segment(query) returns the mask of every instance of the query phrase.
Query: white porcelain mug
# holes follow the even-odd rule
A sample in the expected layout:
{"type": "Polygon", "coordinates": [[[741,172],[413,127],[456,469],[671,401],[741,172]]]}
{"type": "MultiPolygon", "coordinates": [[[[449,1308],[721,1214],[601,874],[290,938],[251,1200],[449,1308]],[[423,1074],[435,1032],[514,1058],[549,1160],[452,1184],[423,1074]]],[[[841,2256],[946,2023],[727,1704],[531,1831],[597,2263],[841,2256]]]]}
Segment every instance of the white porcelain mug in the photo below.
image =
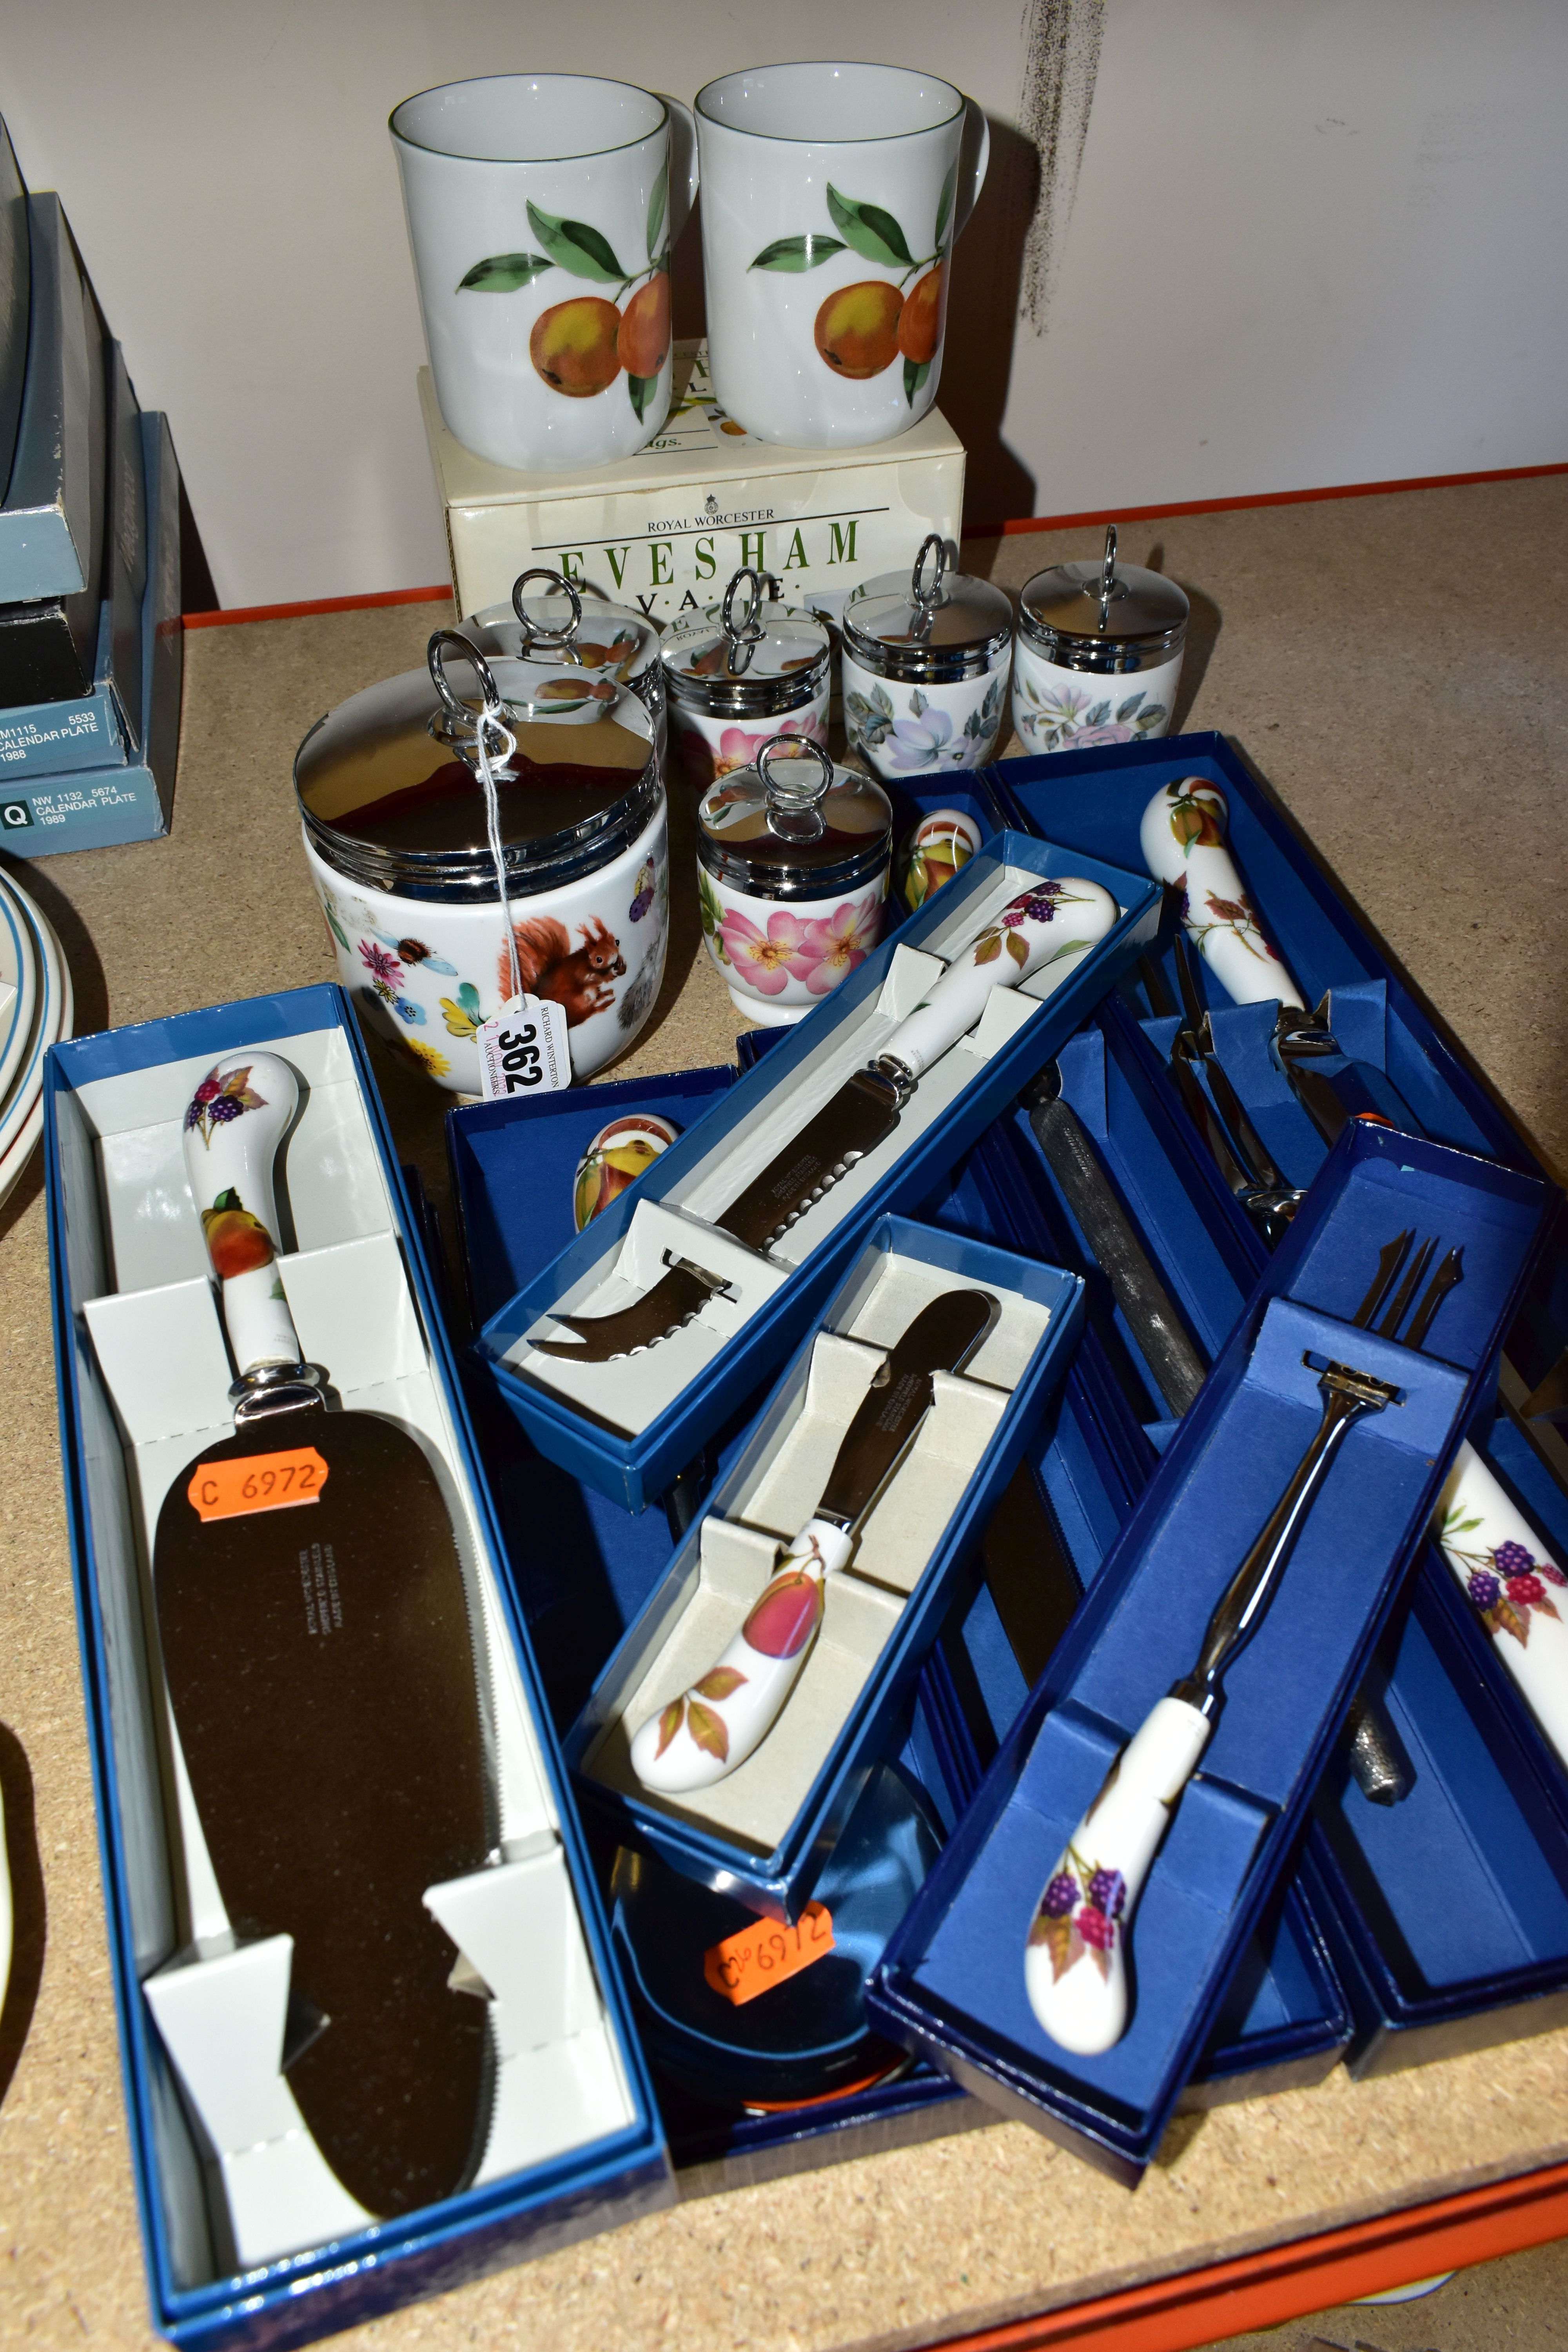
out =
{"type": "Polygon", "coordinates": [[[721,405],[762,440],[805,447],[853,447],[908,431],[934,402],[940,375],[952,247],[977,197],[988,158],[988,131],[982,111],[949,83],[909,68],[853,63],[805,63],[746,69],[707,84],[695,101],[704,194],[702,232],[710,367],[721,405]]]}
{"type": "Polygon", "coordinates": [[[577,75],[515,74],[451,83],[406,99],[390,116],[437,395],[447,427],[476,454],[509,467],[553,471],[598,465],[636,453],[662,428],[671,398],[669,251],[689,212],[696,190],[696,136],[689,110],[679,102],[618,81],[577,75]]]}

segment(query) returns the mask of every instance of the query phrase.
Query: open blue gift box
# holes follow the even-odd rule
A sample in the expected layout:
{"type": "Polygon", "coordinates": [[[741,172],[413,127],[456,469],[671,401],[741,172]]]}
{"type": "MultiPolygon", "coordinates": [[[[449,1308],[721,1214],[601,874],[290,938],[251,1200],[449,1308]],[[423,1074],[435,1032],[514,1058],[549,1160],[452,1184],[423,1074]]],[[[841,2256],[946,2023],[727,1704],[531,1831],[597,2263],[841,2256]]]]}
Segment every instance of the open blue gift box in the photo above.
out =
{"type": "MultiPolygon", "coordinates": [[[[573,1719],[617,1640],[667,1572],[674,1546],[661,1512],[631,1517],[533,1453],[484,1382],[475,1383],[481,1441],[516,1580],[556,1724],[573,1719]]],[[[592,1089],[588,1117],[573,1094],[536,1104],[468,1107],[448,1116],[448,1150],[474,1318],[483,1319],[501,1285],[525,1280],[557,1245],[552,1219],[569,1225],[572,1175],[582,1147],[607,1117],[635,1108],[681,1122],[710,1087],[732,1081],[728,1070],[654,1077],[592,1089]]],[[[1343,2047],[1350,2021],[1315,1916],[1294,1888],[1242,1959],[1183,2104],[1202,2105],[1318,2078],[1343,2047]]],[[[987,2112],[923,2064],[910,2074],[795,2114],[737,2117],[700,2108],[660,2083],[661,2102],[676,2161],[715,2188],[967,2126],[987,2112]]],[[[1092,1337],[1086,1339],[1030,1433],[1024,1472],[1063,1537],[1079,1581],[1091,1580],[1156,1457],[1115,1387],[1092,1337]]],[[[986,1759],[1026,1696],[1026,1686],[987,1588],[967,1580],[921,1673],[904,1758],[950,1830],[977,1785],[986,1759]]],[[[1048,1260],[1056,1255],[1034,1171],[1016,1171],[994,1130],[926,1205],[932,1223],[1048,1260]]],[[[779,1050],[784,1033],[757,1031],[741,1039],[742,1062],[779,1050]]],[[[1039,1157],[1025,1129],[1023,1150],[1039,1157]]]]}
{"type": "Polygon", "coordinates": [[[1540,1181],[1379,1128],[1348,1129],[1130,1517],[1089,1595],[870,1983],[868,2006],[886,2030],[944,2065],[963,2083],[1126,2179],[1146,2165],[1209,2029],[1238,1953],[1289,1859],[1312,1790],[1408,1560],[1420,1542],[1448,1458],[1479,1406],[1543,1231],[1547,1192],[1540,1181]],[[1144,1887],[1131,1937],[1134,2006],[1126,2035],[1102,2057],[1077,2058],[1048,2041],[1025,1996],[1023,1953],[1046,1877],[1123,1743],[1195,1655],[1209,1613],[1319,1424],[1318,1370],[1327,1360],[1349,1362],[1396,1386],[1398,1402],[1351,1430],[1260,1628],[1227,1680],[1226,1706],[1144,1887]],[[1447,1299],[1427,1353],[1418,1354],[1349,1323],[1389,1237],[1407,1225],[1464,1242],[1466,1280],[1447,1299]]]}
{"type": "Polygon", "coordinates": [[[1081,1315],[1079,1279],[969,1237],[888,1215],[875,1223],[854,1265],[758,1414],[744,1446],[608,1664],[564,1746],[580,1795],[604,1811],[622,1842],[647,1848],[681,1874],[786,1923],[798,1917],[941,1622],[964,1556],[1017,1464],[1033,1420],[1072,1351],[1081,1315]],[[923,1307],[946,1291],[982,1288],[1000,1304],[998,1319],[962,1373],[936,1373],[934,1404],[913,1445],[866,1521],[851,1562],[827,1580],[823,1624],[781,1714],[755,1752],[712,1786],[679,1798],[652,1794],[637,1780],[628,1753],[632,1732],[701,1676],[724,1649],[794,1534],[810,1521],[840,1442],[889,1351],[923,1307]]]}
{"type": "MultiPolygon", "coordinates": [[[[1304,1876],[1315,1888],[1342,1976],[1356,1994],[1352,2073],[1411,2063],[1554,2025],[1568,1971],[1568,1943],[1549,1892],[1564,1874],[1563,1835],[1549,1817],[1568,1818],[1568,1779],[1434,1547],[1420,1570],[1424,1633],[1391,1634],[1384,1660],[1389,1711],[1418,1765],[1415,1792],[1390,1811],[1370,1805],[1342,1774],[1326,1777],[1307,1843],[1304,1876]],[[1533,1856],[1458,1935],[1443,1888],[1472,1876],[1495,1832],[1500,1842],[1533,1856]],[[1502,1780],[1464,1768],[1479,1718],[1512,1759],[1502,1780]],[[1408,1838],[1408,1867],[1393,1864],[1408,1838]]],[[[1133,855],[1142,810],[1157,786],[1177,775],[1204,774],[1222,786],[1229,807],[1228,836],[1268,930],[1310,1001],[1327,990],[1342,1060],[1318,1063],[1348,1101],[1518,1166],[1534,1167],[1525,1144],[1346,903],[1285,814],[1215,736],[1119,752],[1007,763],[987,774],[1000,802],[1018,820],[1110,855],[1133,855]]],[[[1162,1064],[1172,1029],[1131,988],[1106,1002],[1088,1034],[1105,1037],[1107,1110],[1089,1086],[1084,1111],[1114,1160],[1134,1096],[1163,1098],[1175,1123],[1163,1175],[1141,1148],[1123,1152],[1115,1171],[1194,1326],[1212,1350],[1267,1254],[1197,1139],[1162,1064]],[[1189,1188],[1193,1212],[1171,1221],[1172,1185],[1189,1188]],[[1231,1293],[1215,1259],[1244,1267],[1231,1293]]],[[[1196,968],[1221,1061],[1263,1139],[1292,1181],[1308,1182],[1322,1164],[1326,1148],[1268,1051],[1272,1006],[1232,1006],[1201,960],[1196,968]]],[[[1568,1219],[1561,1208],[1507,1345],[1527,1384],[1547,1370],[1568,1341],[1568,1219]]],[[[1564,1496],[1504,1412],[1470,1429],[1471,1444],[1561,1555],[1568,1532],[1564,1496]]],[[[1166,992],[1175,996],[1173,963],[1165,957],[1166,992]]]]}
{"type": "MultiPolygon", "coordinates": [[[[83,1038],[50,1051],[45,1087],[49,1230],[62,1444],[88,1718],[132,2158],[155,2325],[192,2347],[299,2344],[630,2217],[672,2194],[658,2114],[610,1949],[598,1892],[551,1732],[457,1379],[362,1042],[343,992],[322,985],[83,1038]],[[491,1865],[456,1885],[468,1921],[461,1947],[489,1988],[497,2080],[489,2139],[471,2189],[393,2221],[354,2207],[306,2133],[280,2066],[289,1969],[275,1967],[277,1938],[237,1932],[225,1913],[195,1805],[159,1759],[176,1747],[151,1616],[151,1540],[165,1490],[204,1444],[231,1430],[230,1368],[181,1144],[185,1106],[216,1057],[252,1045],[281,1055],[302,1078],[303,1107],[279,1161],[286,1248],[277,1265],[301,1340],[348,1406],[365,1404],[416,1430],[441,1478],[488,1647],[493,1784],[503,1841],[491,1865]]],[[[353,1900],[353,1855],[342,1856],[345,1903],[353,1900]]]]}
{"type": "Polygon", "coordinates": [[[500,1396],[542,1453],[634,1510],[662,1491],[721,1427],[736,1401],[775,1370],[819,1313],[879,1214],[910,1211],[1157,933],[1162,906],[1155,884],[1098,858],[1007,831],[997,835],[673,1145],[644,1176],[486,1322],[475,1346],[500,1396]],[[874,1053],[952,957],[1035,877],[1077,874],[1108,887],[1123,911],[1107,937],[1076,963],[994,992],[978,1026],[925,1073],[889,1134],[805,1212],[766,1255],[744,1248],[710,1222],[874,1053]],[[605,1312],[627,1305],[658,1280],[669,1255],[712,1263],[733,1288],[657,1345],[596,1366],[549,1357],[530,1343],[552,1332],[552,1311],[605,1312]]]}

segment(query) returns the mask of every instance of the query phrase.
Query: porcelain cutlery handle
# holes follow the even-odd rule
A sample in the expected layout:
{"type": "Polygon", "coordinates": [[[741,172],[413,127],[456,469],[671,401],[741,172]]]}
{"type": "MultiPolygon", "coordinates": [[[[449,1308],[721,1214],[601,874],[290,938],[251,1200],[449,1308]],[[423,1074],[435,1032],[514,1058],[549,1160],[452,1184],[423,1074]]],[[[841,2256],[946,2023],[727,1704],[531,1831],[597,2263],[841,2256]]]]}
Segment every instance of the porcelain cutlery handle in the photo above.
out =
{"type": "Polygon", "coordinates": [[[1496,1651],[1561,1759],[1568,1759],[1568,1578],[1480,1456],[1467,1442],[1461,1446],[1434,1516],[1433,1531],[1447,1560],[1490,1634],[1496,1651]]]}
{"type": "Polygon", "coordinates": [[[1070,877],[1039,882],[1007,904],[980,935],[959,951],[932,986],[927,1001],[895,1030],[877,1056],[879,1066],[892,1062],[916,1080],[978,1023],[993,989],[1016,985],[1048,965],[1062,965],[1061,979],[1079,956],[1109,934],[1121,915],[1112,895],[1090,880],[1070,877]]]}
{"type": "Polygon", "coordinates": [[[1163,786],[1148,803],[1142,821],[1141,844],[1150,871],[1158,880],[1184,886],[1183,921],[1192,940],[1234,1003],[1272,1001],[1306,1009],[1289,971],[1261,928],[1260,918],[1225,842],[1228,811],[1222,791],[1205,778],[1194,776],[1163,786]]]}
{"type": "Polygon", "coordinates": [[[847,1563],[854,1539],[846,1530],[827,1520],[815,1518],[789,1547],[736,1635],[707,1674],[640,1727],[630,1745],[631,1766],[641,1784],[656,1794],[679,1795],[710,1786],[731,1772],[752,1753],[771,1729],[804,1666],[822,1620],[825,1577],[847,1563]]]}
{"type": "Polygon", "coordinates": [[[229,1055],[216,1064],[198,1086],[184,1116],[184,1147],[186,1172],[200,1216],[209,1260],[220,1281],[223,1313],[240,1376],[271,1366],[291,1366],[300,1362],[300,1349],[275,1265],[279,1227],[271,1177],[275,1155],[298,1108],[298,1085],[289,1066],[270,1054],[250,1052],[229,1055]]]}
{"type": "Polygon", "coordinates": [[[1212,1725],[1198,1708],[1173,1696],[1162,1698],[1111,1767],[1106,1780],[1053,1867],[1031,1927],[1025,1960],[1026,1988],[1034,2014],[1049,2038],[1076,2054],[1093,2055],[1110,2049],[1122,2036],[1128,2018],[1125,1942],[1140,1893],[1180,1795],[1206,1746],[1212,1725]]]}

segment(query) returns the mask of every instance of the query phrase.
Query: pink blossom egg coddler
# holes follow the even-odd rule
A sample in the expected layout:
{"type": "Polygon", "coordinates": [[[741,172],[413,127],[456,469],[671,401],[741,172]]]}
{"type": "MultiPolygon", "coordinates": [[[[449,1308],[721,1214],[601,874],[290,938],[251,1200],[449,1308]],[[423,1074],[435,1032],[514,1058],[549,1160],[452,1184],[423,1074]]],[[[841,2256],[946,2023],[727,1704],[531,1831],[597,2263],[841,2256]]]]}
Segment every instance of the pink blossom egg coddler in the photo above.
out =
{"type": "Polygon", "coordinates": [[[818,744],[777,735],[764,740],[753,762],[711,784],[698,810],[698,887],[704,940],[738,1010],[767,1026],[797,1022],[867,957],[880,937],[889,877],[892,814],[887,796],[872,780],[836,766],[818,744]]]}

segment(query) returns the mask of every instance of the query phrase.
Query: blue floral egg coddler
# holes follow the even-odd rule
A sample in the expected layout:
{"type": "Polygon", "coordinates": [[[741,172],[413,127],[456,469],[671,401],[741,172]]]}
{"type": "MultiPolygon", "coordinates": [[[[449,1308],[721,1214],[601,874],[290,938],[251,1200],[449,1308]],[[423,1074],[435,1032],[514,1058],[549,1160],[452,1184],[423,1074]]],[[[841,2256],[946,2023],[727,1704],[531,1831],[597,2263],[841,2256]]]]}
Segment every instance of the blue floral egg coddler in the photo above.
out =
{"type": "Polygon", "coordinates": [[[1013,613],[1007,595],[992,583],[949,570],[946,546],[934,533],[922,543],[911,576],[889,572],[866,582],[846,600],[842,623],[842,681],[845,726],[850,744],[882,780],[895,782],[976,768],[994,757],[1005,714],[1013,613]]]}

